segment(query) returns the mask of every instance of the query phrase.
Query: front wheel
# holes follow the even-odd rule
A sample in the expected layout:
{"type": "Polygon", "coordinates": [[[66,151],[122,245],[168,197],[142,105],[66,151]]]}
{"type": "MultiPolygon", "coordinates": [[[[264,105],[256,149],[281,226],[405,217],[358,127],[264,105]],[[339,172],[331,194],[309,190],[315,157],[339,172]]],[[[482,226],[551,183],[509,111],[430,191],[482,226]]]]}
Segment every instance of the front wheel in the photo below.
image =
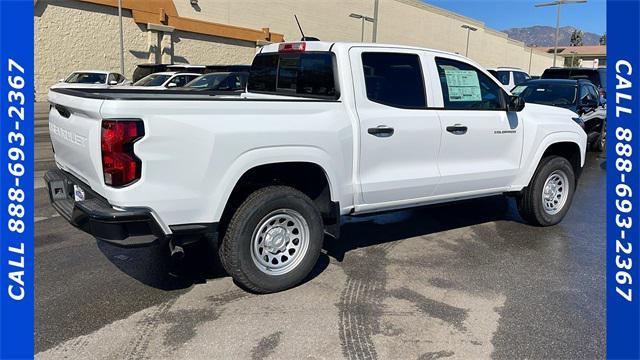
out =
{"type": "Polygon", "coordinates": [[[542,159],[528,187],[523,190],[521,195],[518,199],[518,210],[523,219],[534,225],[543,226],[549,226],[557,224],[564,218],[570,206],[575,189],[576,184],[574,171],[571,165],[567,159],[559,156],[550,156],[542,159]]]}
{"type": "Polygon", "coordinates": [[[311,199],[301,192],[293,188],[284,186],[270,186],[255,191],[242,203],[231,218],[220,247],[220,257],[225,270],[241,285],[254,292],[267,293],[288,289],[300,283],[311,271],[316,263],[321,250],[324,233],[321,215],[311,199]]]}

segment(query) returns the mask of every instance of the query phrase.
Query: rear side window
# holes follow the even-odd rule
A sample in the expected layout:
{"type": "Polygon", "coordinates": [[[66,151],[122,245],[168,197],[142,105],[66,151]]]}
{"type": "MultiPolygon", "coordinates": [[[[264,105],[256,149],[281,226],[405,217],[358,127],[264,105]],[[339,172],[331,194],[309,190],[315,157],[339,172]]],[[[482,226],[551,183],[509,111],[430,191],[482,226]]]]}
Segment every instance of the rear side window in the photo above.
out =
{"type": "Polygon", "coordinates": [[[394,107],[410,109],[424,109],[427,105],[426,101],[425,86],[419,56],[415,54],[389,53],[373,52],[362,54],[362,59],[367,97],[370,101],[394,107]]]}
{"type": "Polygon", "coordinates": [[[440,79],[445,110],[505,110],[506,106],[502,88],[493,80],[481,71],[467,63],[449,59],[441,58],[436,58],[436,63],[440,79]]]}
{"type": "Polygon", "coordinates": [[[525,82],[530,79],[529,75],[525,74],[527,73],[516,71],[513,72],[514,80],[514,84],[517,85],[521,84],[525,82]]]}
{"type": "Polygon", "coordinates": [[[313,97],[331,99],[337,99],[339,95],[337,89],[334,73],[334,59],[332,54],[327,52],[317,53],[276,53],[262,54],[255,57],[251,69],[248,82],[248,90],[252,92],[267,93],[290,96],[313,97]]]}
{"type": "Polygon", "coordinates": [[[510,81],[510,71],[495,71],[495,75],[494,76],[504,85],[509,85],[510,81]]]}

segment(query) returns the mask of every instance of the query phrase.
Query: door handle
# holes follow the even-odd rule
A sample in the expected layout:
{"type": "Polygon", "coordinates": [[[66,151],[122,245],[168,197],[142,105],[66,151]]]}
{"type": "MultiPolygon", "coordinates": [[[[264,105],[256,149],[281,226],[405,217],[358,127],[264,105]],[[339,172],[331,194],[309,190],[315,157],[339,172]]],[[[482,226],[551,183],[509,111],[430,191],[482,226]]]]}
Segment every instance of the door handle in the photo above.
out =
{"type": "Polygon", "coordinates": [[[368,129],[368,133],[374,136],[379,137],[389,137],[393,135],[395,130],[392,128],[385,125],[381,125],[379,126],[374,128],[370,128],[368,129]]]}
{"type": "Polygon", "coordinates": [[[460,124],[454,124],[456,125],[446,127],[446,130],[451,133],[455,135],[462,135],[466,134],[467,130],[468,130],[467,126],[464,126],[460,124]]]}

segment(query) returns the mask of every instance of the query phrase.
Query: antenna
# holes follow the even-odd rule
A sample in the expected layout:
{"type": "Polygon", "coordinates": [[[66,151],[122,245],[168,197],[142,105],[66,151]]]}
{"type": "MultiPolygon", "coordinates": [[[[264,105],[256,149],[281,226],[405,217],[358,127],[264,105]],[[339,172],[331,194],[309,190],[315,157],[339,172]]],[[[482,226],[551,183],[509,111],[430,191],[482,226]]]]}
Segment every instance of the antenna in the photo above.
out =
{"type": "Polygon", "coordinates": [[[302,36],[301,41],[319,41],[319,39],[314,37],[306,37],[301,26],[299,21],[297,17],[298,16],[294,14],[294,17],[296,21],[298,27],[302,36]]]}
{"type": "Polygon", "coordinates": [[[294,14],[294,17],[296,21],[298,27],[302,36],[301,40],[303,40],[304,41],[306,37],[305,36],[302,28],[296,14],[294,14]]]}

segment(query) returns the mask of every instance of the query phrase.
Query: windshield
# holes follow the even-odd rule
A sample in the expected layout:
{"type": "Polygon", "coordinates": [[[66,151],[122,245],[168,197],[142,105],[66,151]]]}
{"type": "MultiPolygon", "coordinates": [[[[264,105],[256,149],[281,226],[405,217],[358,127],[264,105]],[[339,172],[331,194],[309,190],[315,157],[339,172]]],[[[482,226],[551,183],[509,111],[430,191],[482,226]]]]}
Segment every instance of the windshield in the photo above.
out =
{"type": "Polygon", "coordinates": [[[89,84],[102,84],[106,83],[107,74],[98,73],[89,73],[77,72],[70,75],[65,81],[66,83],[89,84]]]}
{"type": "Polygon", "coordinates": [[[191,88],[202,89],[214,89],[225,79],[230,75],[227,74],[208,74],[199,77],[195,79],[188,83],[185,87],[191,88]]]}
{"type": "Polygon", "coordinates": [[[571,106],[576,102],[577,92],[577,87],[572,85],[542,84],[536,84],[532,85],[522,85],[515,88],[513,92],[523,98],[525,102],[539,104],[557,106],[571,106]]]}
{"type": "Polygon", "coordinates": [[[132,85],[137,86],[160,86],[164,84],[171,76],[172,75],[169,75],[151,74],[141,79],[132,85]]]}

